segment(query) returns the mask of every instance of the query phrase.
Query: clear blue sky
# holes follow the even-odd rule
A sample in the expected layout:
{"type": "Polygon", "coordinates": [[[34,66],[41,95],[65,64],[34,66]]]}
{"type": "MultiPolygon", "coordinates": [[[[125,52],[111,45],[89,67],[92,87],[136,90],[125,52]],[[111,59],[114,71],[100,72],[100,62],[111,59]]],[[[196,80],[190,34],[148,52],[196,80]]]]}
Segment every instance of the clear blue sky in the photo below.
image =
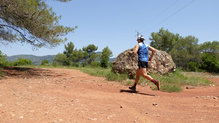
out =
{"type": "Polygon", "coordinates": [[[146,39],[146,43],[150,44],[149,37],[152,32],[158,32],[161,27],[163,27],[173,33],[178,33],[183,36],[193,35],[199,39],[199,44],[208,41],[219,40],[219,0],[73,0],[70,2],[64,3],[53,0],[47,0],[47,3],[57,14],[62,16],[60,24],[67,26],[79,26],[74,32],[67,35],[68,41],[52,49],[41,48],[37,50],[33,50],[31,46],[27,44],[22,44],[18,43],[6,45],[0,45],[0,50],[8,56],[22,54],[30,54],[39,56],[46,55],[55,55],[64,51],[64,45],[71,41],[74,43],[75,47],[79,49],[90,44],[98,45],[98,51],[102,51],[103,48],[107,46],[113,51],[113,57],[116,57],[120,53],[127,49],[134,47],[136,44],[136,37],[137,31],[143,34],[146,39]]]}

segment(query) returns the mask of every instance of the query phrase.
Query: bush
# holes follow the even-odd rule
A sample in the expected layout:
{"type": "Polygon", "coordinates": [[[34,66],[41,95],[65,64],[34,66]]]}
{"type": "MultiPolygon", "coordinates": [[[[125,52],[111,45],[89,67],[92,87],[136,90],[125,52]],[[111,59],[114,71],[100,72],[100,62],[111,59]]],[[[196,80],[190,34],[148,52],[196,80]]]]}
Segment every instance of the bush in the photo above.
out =
{"type": "Polygon", "coordinates": [[[216,56],[206,53],[202,55],[202,60],[200,66],[200,68],[209,72],[213,72],[218,73],[219,71],[219,60],[217,60],[216,56]]]}
{"type": "Polygon", "coordinates": [[[199,71],[198,64],[194,62],[189,62],[189,70],[191,71],[195,71],[195,72],[199,71]]]}
{"type": "Polygon", "coordinates": [[[80,67],[80,63],[77,62],[73,62],[72,61],[71,66],[76,67],[80,67]]]}
{"type": "Polygon", "coordinates": [[[105,47],[102,51],[102,53],[100,59],[100,66],[104,68],[107,68],[109,65],[109,58],[112,54],[111,50],[107,47],[105,47]]]}
{"type": "Polygon", "coordinates": [[[53,61],[52,65],[55,66],[61,66],[61,64],[59,62],[55,61],[53,61]]]}
{"type": "Polygon", "coordinates": [[[50,64],[49,60],[43,60],[41,63],[41,65],[50,65],[50,64]]]}
{"type": "Polygon", "coordinates": [[[97,61],[92,61],[90,65],[92,66],[90,67],[99,67],[100,65],[101,64],[97,61]]]}
{"type": "Polygon", "coordinates": [[[82,67],[84,67],[88,66],[88,63],[87,62],[83,62],[81,63],[82,67]]]}
{"type": "Polygon", "coordinates": [[[3,55],[1,51],[0,52],[0,67],[6,66],[8,63],[6,59],[6,55],[3,55]]]}
{"type": "Polygon", "coordinates": [[[32,61],[28,59],[20,58],[16,61],[15,61],[13,65],[16,66],[30,65],[32,65],[32,61]]]}
{"type": "Polygon", "coordinates": [[[59,53],[54,57],[53,61],[53,65],[56,66],[65,65],[69,65],[66,55],[61,53],[59,53]]]}

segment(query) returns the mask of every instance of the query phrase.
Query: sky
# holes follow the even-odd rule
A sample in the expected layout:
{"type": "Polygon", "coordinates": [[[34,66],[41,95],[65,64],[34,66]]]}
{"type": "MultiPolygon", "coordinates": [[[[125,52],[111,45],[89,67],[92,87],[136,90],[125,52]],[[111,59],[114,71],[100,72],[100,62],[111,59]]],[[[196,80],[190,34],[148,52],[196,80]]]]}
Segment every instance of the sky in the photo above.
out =
{"type": "Polygon", "coordinates": [[[102,49],[108,46],[113,53],[113,57],[117,57],[121,52],[134,47],[137,43],[136,39],[138,31],[145,37],[147,45],[151,43],[149,39],[152,32],[158,32],[160,28],[168,29],[171,32],[175,34],[177,33],[184,37],[190,35],[194,36],[199,39],[199,44],[209,41],[219,41],[219,0],[74,0],[65,3],[54,0],[47,0],[46,2],[58,16],[62,16],[60,20],[61,25],[73,27],[78,26],[78,28],[74,31],[65,36],[69,41],[62,43],[58,46],[54,48],[40,48],[36,50],[30,45],[28,44],[15,43],[6,45],[0,45],[0,50],[8,56],[23,54],[29,54],[38,56],[49,55],[55,55],[64,51],[64,46],[69,42],[74,42],[75,48],[80,49],[91,44],[98,46],[98,51],[102,51],[102,49]]]}

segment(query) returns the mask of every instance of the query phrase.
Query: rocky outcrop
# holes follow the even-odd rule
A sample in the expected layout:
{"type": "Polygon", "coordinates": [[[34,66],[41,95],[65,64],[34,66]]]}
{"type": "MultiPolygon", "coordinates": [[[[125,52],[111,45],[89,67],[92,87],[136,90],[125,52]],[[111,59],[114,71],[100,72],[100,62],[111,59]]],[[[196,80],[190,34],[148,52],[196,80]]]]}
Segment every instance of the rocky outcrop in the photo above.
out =
{"type": "MultiPolygon", "coordinates": [[[[114,72],[119,74],[123,73],[127,73],[131,79],[132,78],[135,76],[136,71],[138,68],[138,55],[134,55],[133,53],[133,49],[129,49],[118,55],[118,56],[114,62],[113,61],[113,66],[112,68],[114,72]]],[[[149,62],[149,66],[147,70],[147,72],[151,73],[155,73],[164,74],[170,72],[175,71],[176,66],[172,59],[172,58],[169,54],[164,51],[157,50],[153,57],[153,59],[149,62]]],[[[151,52],[151,50],[149,53],[150,56],[151,52]]]]}

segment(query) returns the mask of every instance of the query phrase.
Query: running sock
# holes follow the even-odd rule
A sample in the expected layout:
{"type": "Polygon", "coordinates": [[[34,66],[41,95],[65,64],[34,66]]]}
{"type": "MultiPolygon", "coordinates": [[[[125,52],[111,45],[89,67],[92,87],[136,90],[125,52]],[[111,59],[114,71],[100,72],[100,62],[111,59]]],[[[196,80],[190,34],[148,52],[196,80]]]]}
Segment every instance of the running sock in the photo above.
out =
{"type": "Polygon", "coordinates": [[[154,82],[152,83],[156,84],[156,80],[152,79],[151,82],[154,82]]]}

